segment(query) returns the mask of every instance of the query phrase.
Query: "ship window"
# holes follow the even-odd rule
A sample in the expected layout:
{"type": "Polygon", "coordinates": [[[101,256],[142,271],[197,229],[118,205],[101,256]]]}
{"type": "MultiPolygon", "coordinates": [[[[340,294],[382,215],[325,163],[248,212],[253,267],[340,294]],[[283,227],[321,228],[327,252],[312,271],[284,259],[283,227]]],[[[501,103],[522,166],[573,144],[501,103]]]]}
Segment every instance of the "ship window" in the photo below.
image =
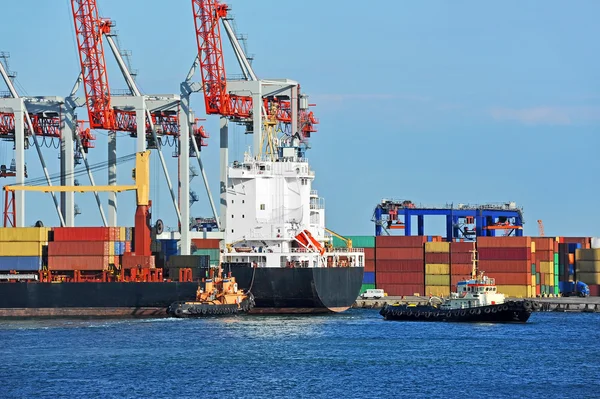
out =
{"type": "Polygon", "coordinates": [[[245,202],[245,200],[242,200],[242,204],[246,203],[245,202]]]}
{"type": "Polygon", "coordinates": [[[234,200],[231,200],[232,205],[234,202],[234,200]]]}
{"type": "Polygon", "coordinates": [[[232,220],[233,219],[233,215],[231,215],[232,220]]]}
{"type": "Polygon", "coordinates": [[[234,230],[232,228],[231,233],[234,233],[234,230]]]}
{"type": "Polygon", "coordinates": [[[260,204],[260,210],[265,210],[266,206],[265,208],[265,204],[260,204]]]}
{"type": "Polygon", "coordinates": [[[245,218],[245,215],[242,215],[242,218],[245,218]]]}

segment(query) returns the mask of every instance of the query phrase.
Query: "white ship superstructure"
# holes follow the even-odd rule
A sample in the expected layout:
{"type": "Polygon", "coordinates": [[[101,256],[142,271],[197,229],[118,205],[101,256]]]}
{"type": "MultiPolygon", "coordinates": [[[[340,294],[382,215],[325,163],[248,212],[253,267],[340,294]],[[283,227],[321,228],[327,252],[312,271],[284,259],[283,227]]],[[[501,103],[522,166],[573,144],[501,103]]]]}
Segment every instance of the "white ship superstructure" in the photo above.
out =
{"type": "Polygon", "coordinates": [[[234,162],[228,169],[228,178],[225,198],[226,204],[226,212],[224,220],[226,248],[223,261],[234,263],[249,263],[253,266],[262,267],[364,267],[364,250],[356,248],[332,248],[330,236],[326,235],[324,201],[312,187],[315,175],[298,147],[290,146],[277,147],[277,154],[252,157],[249,153],[245,154],[243,162],[234,162]]]}

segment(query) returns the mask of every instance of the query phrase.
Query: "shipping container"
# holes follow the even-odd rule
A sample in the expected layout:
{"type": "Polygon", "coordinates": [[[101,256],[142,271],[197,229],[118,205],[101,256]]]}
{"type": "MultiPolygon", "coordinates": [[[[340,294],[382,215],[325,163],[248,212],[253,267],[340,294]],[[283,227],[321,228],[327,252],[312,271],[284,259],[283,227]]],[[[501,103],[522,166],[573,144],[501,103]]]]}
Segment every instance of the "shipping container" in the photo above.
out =
{"type": "Polygon", "coordinates": [[[53,229],[54,241],[111,241],[111,235],[114,241],[115,234],[114,228],[106,227],[57,227],[53,229]]]}
{"type": "Polygon", "coordinates": [[[110,255],[109,247],[110,243],[107,241],[64,241],[60,242],[48,242],[48,256],[95,256],[110,255]]]}
{"type": "Polygon", "coordinates": [[[578,273],[583,272],[587,272],[596,273],[600,272],[600,260],[592,261],[587,261],[581,260],[576,263],[576,272],[578,273]]]}
{"type": "Polygon", "coordinates": [[[528,260],[486,260],[484,261],[478,261],[478,270],[484,271],[491,277],[493,277],[492,273],[500,272],[531,273],[531,266],[528,260]]]}
{"type": "Polygon", "coordinates": [[[385,284],[424,284],[424,272],[376,272],[376,284],[379,285],[380,283],[385,284]]]}
{"type": "Polygon", "coordinates": [[[364,270],[366,272],[373,272],[377,269],[375,269],[376,262],[375,260],[367,259],[366,261],[365,259],[364,270]]]}
{"type": "Polygon", "coordinates": [[[553,262],[554,260],[554,252],[552,251],[537,251],[535,254],[535,258],[536,262],[543,261],[548,261],[553,262]]]}
{"type": "Polygon", "coordinates": [[[426,242],[425,245],[425,252],[434,253],[448,253],[450,250],[450,243],[448,242],[426,242]]]}
{"type": "Polygon", "coordinates": [[[510,248],[531,247],[531,237],[477,237],[477,249],[494,247],[497,248],[510,248]]]}
{"type": "Polygon", "coordinates": [[[600,296],[600,285],[591,284],[593,285],[589,285],[590,292],[590,296],[594,296],[595,297],[600,296]]]}
{"type": "Polygon", "coordinates": [[[379,248],[419,248],[423,249],[423,245],[426,241],[426,237],[422,236],[377,236],[375,239],[376,249],[377,247],[377,253],[379,252],[379,248]]]}
{"type": "Polygon", "coordinates": [[[425,275],[425,286],[445,286],[449,288],[450,286],[451,281],[449,275],[425,275]]]}
{"type": "Polygon", "coordinates": [[[452,252],[450,256],[450,263],[456,263],[461,264],[472,263],[473,258],[473,254],[471,253],[456,253],[452,252]]]}
{"type": "Polygon", "coordinates": [[[494,273],[492,274],[486,273],[490,278],[494,278],[497,285],[519,285],[526,286],[531,284],[531,273],[494,273]]]}
{"type": "Polygon", "coordinates": [[[26,241],[16,242],[2,242],[0,245],[0,256],[42,256],[43,244],[38,241],[24,242],[26,241]]]}
{"type": "Polygon", "coordinates": [[[375,273],[373,272],[364,272],[363,277],[363,284],[375,284],[375,273]]]}
{"type": "Polygon", "coordinates": [[[169,267],[178,268],[209,268],[210,256],[204,254],[202,255],[175,255],[170,257],[167,263],[169,267]]]}
{"type": "MultiPolygon", "coordinates": [[[[448,264],[425,264],[425,274],[428,275],[449,275],[450,273],[450,265],[448,264]]],[[[430,285],[438,285],[433,283],[430,285]]]]}
{"type": "Polygon", "coordinates": [[[136,255],[125,254],[121,258],[121,267],[124,269],[139,268],[137,267],[144,268],[155,268],[155,257],[151,255],[150,256],[136,255]]]}
{"type": "Polygon", "coordinates": [[[220,259],[220,250],[216,249],[198,249],[191,254],[194,255],[207,255],[209,256],[211,261],[219,261],[220,259]]]}
{"type": "Polygon", "coordinates": [[[109,265],[109,256],[48,256],[48,269],[52,271],[71,271],[75,270],[96,271],[100,271],[107,270],[109,265]]]}
{"type": "Polygon", "coordinates": [[[191,239],[191,242],[193,246],[197,249],[218,249],[220,248],[221,240],[219,239],[191,239]]]}
{"type": "Polygon", "coordinates": [[[600,273],[596,272],[577,272],[577,279],[589,285],[599,285],[600,283],[600,273]]]}
{"type": "Polygon", "coordinates": [[[377,282],[377,289],[383,289],[385,293],[389,296],[410,296],[415,295],[419,296],[424,294],[424,284],[403,284],[381,283],[377,282]]]}
{"type": "Polygon", "coordinates": [[[385,247],[381,248],[378,247],[376,251],[376,260],[403,260],[424,259],[424,253],[422,247],[416,248],[389,248],[385,247]]]}
{"type": "Polygon", "coordinates": [[[577,249],[575,253],[575,258],[576,262],[582,260],[591,261],[600,260],[600,249],[577,249]]]}
{"type": "MultiPolygon", "coordinates": [[[[450,263],[450,253],[427,253],[426,251],[425,256],[425,263],[430,263],[434,264],[445,263],[447,264],[450,263]]],[[[457,254],[460,255],[464,255],[462,254],[457,254]]]]}
{"type": "Polygon", "coordinates": [[[458,264],[452,263],[450,266],[450,271],[451,275],[460,276],[468,276],[470,279],[472,272],[472,264],[458,264]]]}
{"type": "MultiPolygon", "coordinates": [[[[345,236],[343,237],[352,241],[352,247],[357,248],[375,248],[375,236],[345,236]]],[[[333,239],[333,247],[346,247],[346,243],[342,240],[334,236],[333,239]]]]}
{"type": "Polygon", "coordinates": [[[446,297],[450,295],[450,287],[448,286],[427,286],[426,284],[425,289],[425,294],[428,295],[443,297],[446,297]]]}
{"type": "Polygon", "coordinates": [[[424,273],[424,264],[422,260],[380,260],[378,259],[375,263],[375,268],[376,272],[417,272],[424,273]]]}
{"type": "Polygon", "coordinates": [[[41,269],[42,265],[42,258],[38,256],[0,256],[0,271],[12,271],[10,270],[19,271],[37,271],[41,269]]]}
{"type": "Polygon", "coordinates": [[[51,229],[46,227],[4,227],[0,229],[0,242],[20,242],[24,241],[29,242],[48,242],[48,234],[51,229]]]}
{"type": "Polygon", "coordinates": [[[556,242],[555,238],[545,237],[531,237],[533,243],[534,241],[535,245],[535,249],[536,253],[539,251],[554,251],[555,242],[556,242]]]}
{"type": "Polygon", "coordinates": [[[531,295],[531,291],[528,291],[529,286],[525,285],[497,285],[497,291],[503,294],[507,297],[520,298],[526,298],[531,295]]]}
{"type": "Polygon", "coordinates": [[[375,248],[364,248],[365,258],[365,259],[369,260],[373,260],[376,259],[375,248]]]}
{"type": "Polygon", "coordinates": [[[475,250],[475,242],[452,242],[450,246],[450,252],[455,253],[471,253],[469,252],[475,250]]]}
{"type": "Polygon", "coordinates": [[[531,252],[530,248],[524,247],[519,248],[480,248],[478,251],[478,259],[481,260],[531,260],[531,252]]]}

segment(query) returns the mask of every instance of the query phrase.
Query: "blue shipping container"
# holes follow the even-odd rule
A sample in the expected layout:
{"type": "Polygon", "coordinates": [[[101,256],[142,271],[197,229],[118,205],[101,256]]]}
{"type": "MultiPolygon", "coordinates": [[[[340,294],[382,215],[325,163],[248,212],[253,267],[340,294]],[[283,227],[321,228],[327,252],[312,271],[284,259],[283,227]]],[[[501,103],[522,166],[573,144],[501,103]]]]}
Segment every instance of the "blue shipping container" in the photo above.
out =
{"type": "Polygon", "coordinates": [[[375,284],[375,272],[364,272],[363,279],[363,284],[375,284]]]}
{"type": "Polygon", "coordinates": [[[42,258],[35,256],[0,256],[0,271],[8,271],[12,270],[21,271],[37,271],[41,269],[42,263],[42,258]]]}
{"type": "Polygon", "coordinates": [[[582,247],[581,243],[568,243],[568,252],[571,253],[575,253],[576,248],[577,249],[581,249],[582,247]]]}

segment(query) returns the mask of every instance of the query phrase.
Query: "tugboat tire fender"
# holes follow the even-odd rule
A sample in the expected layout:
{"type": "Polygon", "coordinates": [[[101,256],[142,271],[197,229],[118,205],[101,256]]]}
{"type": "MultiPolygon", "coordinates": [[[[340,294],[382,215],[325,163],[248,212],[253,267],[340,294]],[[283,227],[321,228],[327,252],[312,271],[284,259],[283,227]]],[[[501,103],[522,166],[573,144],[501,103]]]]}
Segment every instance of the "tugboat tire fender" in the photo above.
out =
{"type": "Polygon", "coordinates": [[[476,313],[475,309],[470,309],[469,312],[470,315],[474,315],[476,313]]]}
{"type": "Polygon", "coordinates": [[[509,306],[507,305],[503,305],[502,308],[503,311],[507,311],[509,308],[509,306]]]}
{"type": "Polygon", "coordinates": [[[497,313],[497,309],[498,308],[494,307],[492,308],[491,309],[492,314],[493,313],[497,313]]]}
{"type": "Polygon", "coordinates": [[[478,316],[479,315],[481,314],[481,309],[476,309],[475,312],[478,316]]]}
{"type": "Polygon", "coordinates": [[[460,311],[460,316],[465,316],[466,315],[466,311],[465,310],[461,310],[463,311],[460,311]]]}
{"type": "Polygon", "coordinates": [[[415,318],[419,318],[421,316],[421,312],[417,311],[415,313],[415,318]]]}
{"type": "Polygon", "coordinates": [[[174,313],[175,313],[176,316],[181,316],[183,312],[181,308],[177,308],[174,313]]]}
{"type": "Polygon", "coordinates": [[[487,315],[488,314],[491,312],[491,309],[489,308],[485,308],[484,311],[487,315]]]}
{"type": "Polygon", "coordinates": [[[439,318],[440,312],[437,311],[432,315],[437,318],[438,316],[439,318]]]}
{"type": "Polygon", "coordinates": [[[539,311],[538,310],[541,308],[541,304],[537,302],[533,302],[533,310],[539,311]]]}
{"type": "Polygon", "coordinates": [[[207,311],[206,307],[203,307],[201,311],[204,316],[207,312],[207,311]]]}
{"type": "Polygon", "coordinates": [[[527,301],[524,301],[523,304],[524,309],[527,310],[531,310],[532,307],[531,302],[527,301]]]}
{"type": "Polygon", "coordinates": [[[430,312],[425,312],[424,315],[425,318],[428,319],[430,318],[431,314],[430,312]]]}

